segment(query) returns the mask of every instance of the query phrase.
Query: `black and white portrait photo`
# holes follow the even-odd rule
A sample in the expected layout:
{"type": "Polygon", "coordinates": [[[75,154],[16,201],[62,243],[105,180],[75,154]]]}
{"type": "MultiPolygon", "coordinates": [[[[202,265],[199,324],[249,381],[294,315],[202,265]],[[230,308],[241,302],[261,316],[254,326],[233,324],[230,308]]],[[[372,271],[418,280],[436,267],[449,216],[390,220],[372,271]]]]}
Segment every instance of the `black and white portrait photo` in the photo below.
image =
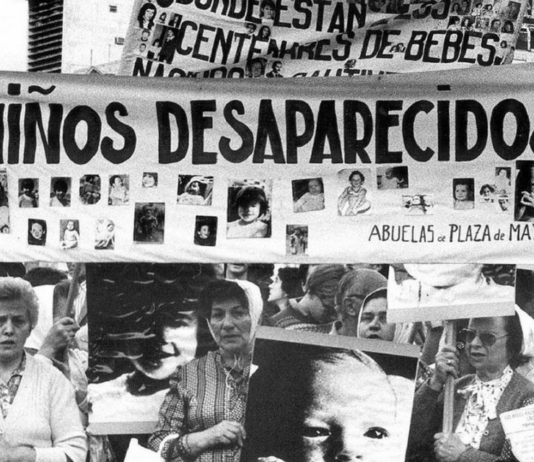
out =
{"type": "Polygon", "coordinates": [[[267,328],[259,331],[256,341],[253,358],[253,371],[250,381],[245,424],[247,437],[240,462],[271,460],[290,462],[316,462],[361,460],[377,462],[391,461],[404,462],[414,389],[417,357],[393,355],[392,349],[388,354],[361,351],[355,345],[369,342],[347,337],[336,337],[299,332],[299,337],[287,330],[267,328]]]}
{"type": "Polygon", "coordinates": [[[148,428],[156,422],[159,408],[168,389],[170,376],[182,365],[207,352],[211,347],[211,337],[205,324],[198,316],[198,298],[202,287],[215,277],[211,265],[188,264],[103,264],[87,265],[87,282],[89,321],[91,325],[89,336],[89,397],[91,404],[90,423],[97,424],[114,422],[119,424],[115,432],[128,432],[121,429],[120,424],[144,423],[148,428]]]}
{"type": "Polygon", "coordinates": [[[135,203],[134,230],[134,242],[141,243],[145,243],[162,244],[164,240],[165,214],[165,203],[135,203]]]}

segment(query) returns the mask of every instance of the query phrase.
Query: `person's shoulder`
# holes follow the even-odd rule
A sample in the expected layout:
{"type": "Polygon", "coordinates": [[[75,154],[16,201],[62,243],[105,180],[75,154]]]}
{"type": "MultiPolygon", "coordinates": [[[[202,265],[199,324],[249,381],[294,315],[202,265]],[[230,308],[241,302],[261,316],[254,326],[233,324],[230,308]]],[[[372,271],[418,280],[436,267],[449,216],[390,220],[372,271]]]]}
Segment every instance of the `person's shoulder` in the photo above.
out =
{"type": "Polygon", "coordinates": [[[200,357],[195,358],[188,363],[181,367],[177,369],[177,372],[180,376],[180,373],[185,374],[190,373],[196,371],[200,368],[201,369],[205,367],[207,363],[215,362],[216,351],[209,351],[204,355],[200,357]]]}
{"type": "Polygon", "coordinates": [[[510,384],[519,390],[523,393],[532,397],[534,397],[534,384],[528,379],[516,371],[514,371],[511,379],[510,384]]]}
{"type": "Polygon", "coordinates": [[[54,384],[59,385],[69,384],[69,382],[65,376],[50,362],[45,358],[38,355],[34,356],[27,354],[26,357],[26,368],[28,371],[28,373],[33,373],[40,377],[41,380],[47,380],[54,384]]]}

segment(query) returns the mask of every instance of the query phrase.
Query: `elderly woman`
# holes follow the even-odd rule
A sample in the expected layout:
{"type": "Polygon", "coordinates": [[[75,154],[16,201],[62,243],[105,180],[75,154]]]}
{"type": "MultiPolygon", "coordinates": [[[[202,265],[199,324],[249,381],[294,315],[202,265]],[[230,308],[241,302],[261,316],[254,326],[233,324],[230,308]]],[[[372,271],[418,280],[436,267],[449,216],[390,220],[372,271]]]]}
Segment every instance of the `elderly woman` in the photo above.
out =
{"type": "Polygon", "coordinates": [[[466,344],[466,353],[475,373],[459,378],[455,383],[453,422],[453,433],[447,434],[439,431],[443,412],[443,398],[442,389],[448,375],[458,378],[459,356],[455,348],[445,347],[436,355],[435,372],[432,378],[420,387],[415,396],[410,439],[413,456],[419,454],[415,460],[432,460],[429,450],[433,441],[433,450],[437,460],[450,462],[457,461],[477,461],[516,460],[512,455],[510,446],[505,436],[499,417],[501,413],[521,408],[534,403],[534,385],[514,370],[522,361],[521,352],[523,337],[519,316],[515,316],[471,319],[468,326],[461,334],[466,344]],[[426,456],[420,457],[425,450],[426,456]]]}
{"type": "Polygon", "coordinates": [[[65,377],[54,367],[29,355],[24,352],[24,345],[38,319],[38,302],[36,294],[29,283],[19,278],[0,278],[0,457],[0,461],[47,462],[84,462],[86,454],[86,443],[72,387],[65,377]]]}
{"type": "Polygon", "coordinates": [[[201,462],[229,460],[238,460],[245,436],[243,424],[253,338],[261,313],[262,301],[259,288],[250,282],[221,280],[208,284],[201,296],[201,315],[207,319],[213,337],[219,349],[193,361],[178,371],[171,381],[171,387],[160,410],[158,426],[147,444],[157,451],[164,438],[174,434],[177,438],[166,440],[161,449],[165,460],[174,461],[193,460],[201,462]]]}

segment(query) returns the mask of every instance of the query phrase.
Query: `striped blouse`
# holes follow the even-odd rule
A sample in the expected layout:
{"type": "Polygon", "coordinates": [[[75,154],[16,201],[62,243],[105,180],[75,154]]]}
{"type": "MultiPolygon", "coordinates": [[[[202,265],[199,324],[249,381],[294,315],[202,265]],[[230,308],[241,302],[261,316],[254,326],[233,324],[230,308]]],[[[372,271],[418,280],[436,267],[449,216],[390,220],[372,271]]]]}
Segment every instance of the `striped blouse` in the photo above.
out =
{"type": "MultiPolygon", "coordinates": [[[[244,423],[246,396],[250,366],[248,366],[241,371],[232,371],[224,366],[220,352],[209,352],[206,356],[194,360],[175,373],[171,379],[171,387],[165,398],[159,413],[159,420],[155,431],[150,438],[148,444],[151,448],[157,451],[163,439],[170,434],[181,435],[205,430],[227,420],[244,423]]],[[[194,460],[198,462],[234,462],[239,460],[240,448],[236,446],[229,448],[214,449],[203,453],[194,460]]],[[[178,456],[166,456],[168,444],[162,454],[166,460],[175,462],[188,461],[178,456]]]]}

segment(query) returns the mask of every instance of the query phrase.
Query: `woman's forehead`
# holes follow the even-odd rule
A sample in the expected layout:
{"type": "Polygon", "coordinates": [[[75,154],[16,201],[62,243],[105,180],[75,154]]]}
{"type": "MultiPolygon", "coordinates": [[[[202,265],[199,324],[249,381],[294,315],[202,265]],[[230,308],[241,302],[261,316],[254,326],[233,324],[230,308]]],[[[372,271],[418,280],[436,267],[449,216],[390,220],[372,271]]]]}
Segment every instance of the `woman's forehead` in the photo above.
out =
{"type": "Polygon", "coordinates": [[[218,309],[223,310],[229,310],[239,308],[244,308],[243,303],[239,300],[236,298],[230,298],[232,299],[222,300],[214,300],[212,304],[212,310],[218,309]]]}
{"type": "Polygon", "coordinates": [[[475,329],[481,331],[502,332],[506,332],[506,323],[505,318],[501,317],[490,317],[488,318],[474,318],[469,321],[469,328],[475,329]]]}
{"type": "Polygon", "coordinates": [[[22,315],[28,318],[28,310],[23,300],[18,299],[14,300],[0,300],[0,316],[7,316],[22,315]]]}

